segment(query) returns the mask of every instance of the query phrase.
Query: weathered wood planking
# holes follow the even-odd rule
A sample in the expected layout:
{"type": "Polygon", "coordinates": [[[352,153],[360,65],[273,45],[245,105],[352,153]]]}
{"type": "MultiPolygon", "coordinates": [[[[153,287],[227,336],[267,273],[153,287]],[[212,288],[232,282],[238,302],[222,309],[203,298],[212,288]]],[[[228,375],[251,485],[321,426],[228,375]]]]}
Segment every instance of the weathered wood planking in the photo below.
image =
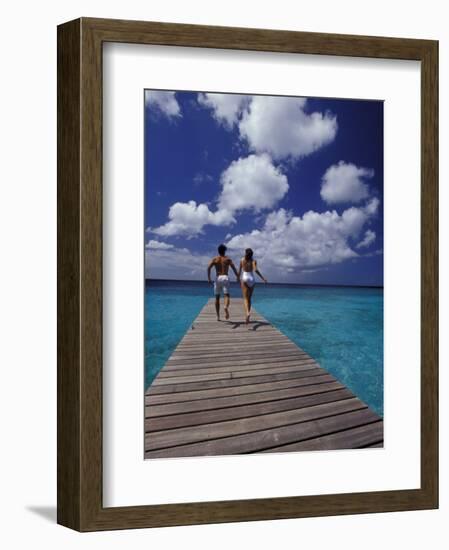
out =
{"type": "Polygon", "coordinates": [[[231,299],[231,319],[217,322],[213,300],[209,300],[147,391],[145,397],[145,458],[152,458],[239,454],[243,453],[303,451],[383,447],[383,420],[348,389],[307,354],[253,309],[250,326],[245,326],[242,299],[231,299]]]}

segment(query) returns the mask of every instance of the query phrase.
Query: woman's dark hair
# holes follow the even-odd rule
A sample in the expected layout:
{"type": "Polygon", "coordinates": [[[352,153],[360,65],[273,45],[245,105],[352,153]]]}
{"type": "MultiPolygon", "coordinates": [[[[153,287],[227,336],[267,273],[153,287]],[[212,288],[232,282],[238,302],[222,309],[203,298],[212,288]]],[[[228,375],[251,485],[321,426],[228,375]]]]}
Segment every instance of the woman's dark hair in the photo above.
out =
{"type": "Polygon", "coordinates": [[[253,256],[253,250],[251,248],[247,248],[245,251],[245,260],[250,261],[252,260],[253,256]]]}
{"type": "Polygon", "coordinates": [[[224,244],[220,244],[218,247],[218,253],[223,256],[224,255],[225,255],[227,248],[224,244]]]}

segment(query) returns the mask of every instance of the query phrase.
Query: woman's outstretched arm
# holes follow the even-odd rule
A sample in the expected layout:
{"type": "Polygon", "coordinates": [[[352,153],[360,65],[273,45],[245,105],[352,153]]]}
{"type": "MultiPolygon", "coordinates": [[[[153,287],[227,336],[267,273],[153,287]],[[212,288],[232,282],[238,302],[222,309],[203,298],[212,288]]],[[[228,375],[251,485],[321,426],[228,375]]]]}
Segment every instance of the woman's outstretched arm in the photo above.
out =
{"type": "Polygon", "coordinates": [[[258,269],[257,265],[257,261],[255,259],[254,262],[254,270],[261,279],[266,283],[268,282],[258,269]]]}

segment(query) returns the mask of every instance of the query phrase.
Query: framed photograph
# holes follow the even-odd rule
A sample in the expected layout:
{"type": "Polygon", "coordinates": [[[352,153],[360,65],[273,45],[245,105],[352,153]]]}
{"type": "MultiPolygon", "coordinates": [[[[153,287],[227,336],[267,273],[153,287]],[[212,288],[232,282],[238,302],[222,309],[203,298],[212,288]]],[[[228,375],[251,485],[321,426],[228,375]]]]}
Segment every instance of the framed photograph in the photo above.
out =
{"type": "Polygon", "coordinates": [[[82,531],[243,521],[437,508],[438,504],[438,257],[438,43],[430,40],[335,35],[286,31],[82,18],[58,26],[58,523],[82,531]]]}

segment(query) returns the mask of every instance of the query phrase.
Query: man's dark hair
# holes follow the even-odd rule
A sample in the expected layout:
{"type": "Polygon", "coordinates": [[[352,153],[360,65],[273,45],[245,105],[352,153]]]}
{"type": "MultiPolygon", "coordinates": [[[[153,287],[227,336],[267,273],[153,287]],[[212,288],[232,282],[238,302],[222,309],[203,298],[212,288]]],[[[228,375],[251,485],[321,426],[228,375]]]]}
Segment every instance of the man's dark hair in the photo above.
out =
{"type": "Polygon", "coordinates": [[[226,252],[227,248],[224,244],[220,244],[218,247],[218,253],[222,256],[224,256],[226,252]]]}

